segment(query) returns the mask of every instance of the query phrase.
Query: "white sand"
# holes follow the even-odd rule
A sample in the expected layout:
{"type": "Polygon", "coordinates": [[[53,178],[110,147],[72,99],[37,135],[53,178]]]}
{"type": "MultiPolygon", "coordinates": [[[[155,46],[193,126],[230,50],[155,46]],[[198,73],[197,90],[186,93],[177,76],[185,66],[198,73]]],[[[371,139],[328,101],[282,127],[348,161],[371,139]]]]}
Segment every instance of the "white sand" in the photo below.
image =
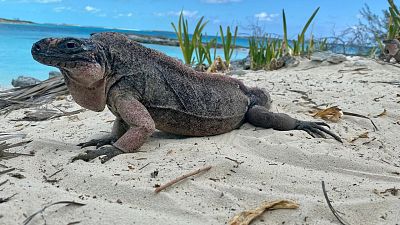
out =
{"type": "MultiPolygon", "coordinates": [[[[269,90],[274,100],[272,111],[287,113],[301,120],[316,120],[308,113],[312,106],[299,94],[288,89],[306,91],[311,99],[318,104],[337,105],[345,111],[372,116],[379,115],[385,108],[388,115],[373,119],[380,131],[375,131],[367,119],[345,116],[337,123],[330,123],[332,130],[343,138],[344,145],[332,139],[311,138],[303,131],[280,132],[268,129],[259,129],[245,123],[240,129],[218,136],[199,138],[178,138],[157,131],[137,153],[120,155],[104,165],[97,159],[89,163],[81,161],[70,163],[70,158],[83,151],[76,144],[102,135],[111,129],[113,117],[109,111],[98,113],[87,111],[78,115],[41,122],[14,122],[9,119],[22,117],[24,110],[19,110],[0,118],[1,131],[26,133],[32,142],[24,147],[17,147],[9,151],[25,153],[35,152],[35,157],[21,156],[13,159],[0,161],[2,165],[13,168],[26,178],[18,179],[5,174],[0,176],[0,183],[9,178],[10,181],[0,187],[0,198],[19,193],[7,202],[0,204],[0,224],[21,224],[25,218],[49,203],[68,200],[86,203],[83,207],[57,205],[50,208],[41,216],[36,216],[30,224],[56,224],[66,224],[77,221],[83,224],[224,224],[240,211],[257,207],[261,202],[280,199],[291,199],[301,204],[298,210],[278,210],[265,213],[252,224],[339,224],[326,204],[320,182],[324,180],[333,205],[350,224],[398,224],[400,220],[400,196],[373,193],[375,188],[380,192],[393,187],[400,188],[400,152],[399,148],[400,90],[398,86],[372,82],[399,80],[400,69],[389,65],[384,66],[368,60],[360,60],[372,71],[338,73],[340,69],[349,70],[357,67],[347,67],[348,62],[337,65],[307,69],[312,65],[308,62],[302,62],[299,67],[269,72],[253,72],[240,77],[247,85],[263,87],[269,90]],[[154,194],[154,185],[163,184],[185,173],[206,165],[214,166],[210,171],[186,180],[158,194],[154,194]],[[48,176],[61,169],[63,170],[49,179],[60,180],[56,183],[46,182],[43,176],[48,176]],[[353,138],[368,131],[369,138],[348,142],[353,138]],[[156,178],[151,178],[150,174],[156,170],[160,171],[156,178]],[[243,162],[240,166],[225,157],[243,162]]],[[[53,105],[70,111],[81,108],[71,101],[53,101],[53,105]]]]}

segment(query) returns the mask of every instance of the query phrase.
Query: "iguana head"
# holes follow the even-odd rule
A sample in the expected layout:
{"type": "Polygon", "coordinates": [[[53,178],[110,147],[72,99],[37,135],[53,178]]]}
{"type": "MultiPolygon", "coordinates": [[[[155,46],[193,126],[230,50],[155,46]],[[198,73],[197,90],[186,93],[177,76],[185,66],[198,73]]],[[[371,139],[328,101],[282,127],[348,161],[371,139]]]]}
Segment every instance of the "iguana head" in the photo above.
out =
{"type": "Polygon", "coordinates": [[[68,38],[45,38],[33,44],[31,51],[33,58],[37,61],[43,64],[59,68],[63,75],[64,75],[65,81],[71,94],[77,103],[84,107],[94,111],[100,111],[104,109],[106,100],[105,85],[105,80],[107,73],[105,55],[103,47],[92,39],[68,38]]]}
{"type": "Polygon", "coordinates": [[[32,47],[31,52],[34,59],[43,64],[59,68],[67,78],[77,81],[83,86],[90,87],[94,85],[100,80],[104,79],[105,75],[105,68],[99,53],[101,50],[98,45],[90,39],[68,38],[45,38],[35,43],[32,47]]]}
{"type": "Polygon", "coordinates": [[[399,52],[400,48],[400,44],[399,40],[395,39],[389,39],[382,42],[385,44],[384,54],[387,55],[393,56],[397,54],[399,52]]]}

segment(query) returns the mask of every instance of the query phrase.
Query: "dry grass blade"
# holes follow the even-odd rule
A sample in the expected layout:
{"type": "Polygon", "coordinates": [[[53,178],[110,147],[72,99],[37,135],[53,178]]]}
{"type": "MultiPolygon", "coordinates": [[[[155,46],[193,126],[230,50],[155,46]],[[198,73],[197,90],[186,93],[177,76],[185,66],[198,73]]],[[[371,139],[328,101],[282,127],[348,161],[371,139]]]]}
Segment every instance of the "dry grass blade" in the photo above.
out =
{"type": "Polygon", "coordinates": [[[69,116],[73,115],[86,111],[86,109],[81,109],[70,112],[60,112],[59,110],[47,109],[37,109],[39,110],[31,111],[26,111],[25,114],[24,118],[12,120],[13,121],[43,121],[45,120],[57,118],[65,116],[69,116]]]}
{"type": "Polygon", "coordinates": [[[2,175],[15,170],[15,168],[9,168],[11,169],[7,169],[3,171],[0,171],[0,175],[2,175]]]}
{"type": "Polygon", "coordinates": [[[387,115],[387,111],[385,108],[384,111],[381,113],[373,117],[376,117],[374,118],[385,116],[387,115]]]}
{"type": "Polygon", "coordinates": [[[0,187],[1,186],[7,183],[9,180],[8,179],[0,183],[0,187]]]}
{"type": "Polygon", "coordinates": [[[322,182],[322,185],[323,193],[329,208],[330,208],[331,211],[338,220],[342,225],[349,225],[349,223],[348,223],[342,218],[341,217],[338,213],[333,207],[331,204],[329,199],[325,188],[325,184],[323,180],[322,182]]]}
{"type": "Polygon", "coordinates": [[[258,217],[264,212],[268,210],[283,209],[297,209],[300,205],[295,202],[287,200],[278,200],[276,201],[268,202],[264,202],[262,205],[255,209],[251,210],[244,211],[234,216],[228,223],[230,225],[247,225],[251,223],[254,219],[258,217]]]}
{"type": "Polygon", "coordinates": [[[18,153],[14,153],[6,152],[4,150],[16,147],[25,145],[31,142],[32,141],[26,141],[17,143],[13,144],[10,144],[5,142],[1,142],[0,145],[0,159],[8,159],[17,157],[22,155],[29,156],[33,156],[33,154],[18,153]]]}
{"type": "Polygon", "coordinates": [[[343,113],[341,109],[336,106],[334,106],[329,108],[321,110],[314,114],[313,117],[317,117],[334,122],[338,122],[341,117],[342,117],[343,113]]]}
{"type": "Polygon", "coordinates": [[[345,70],[341,69],[343,70],[338,70],[339,73],[353,72],[366,71],[372,71],[372,70],[366,67],[360,67],[358,68],[345,70]]]}
{"type": "Polygon", "coordinates": [[[369,132],[365,132],[361,134],[349,141],[351,143],[352,143],[361,138],[369,138],[368,133],[369,132]]]}
{"type": "Polygon", "coordinates": [[[0,204],[8,201],[13,197],[18,194],[16,193],[6,198],[0,198],[0,204]]]}
{"type": "Polygon", "coordinates": [[[84,206],[85,204],[72,201],[58,201],[60,202],[55,202],[48,205],[47,205],[41,209],[25,219],[23,223],[23,225],[27,225],[36,215],[43,212],[48,208],[54,205],[61,204],[67,204],[67,206],[69,205],[84,206]]]}
{"type": "Polygon", "coordinates": [[[14,138],[25,138],[26,136],[26,134],[21,134],[5,133],[0,133],[0,141],[3,141],[14,138]]]}
{"type": "Polygon", "coordinates": [[[42,103],[47,102],[51,100],[60,95],[64,95],[69,93],[64,81],[63,77],[59,76],[44,81],[34,85],[26,87],[9,89],[9,90],[0,91],[0,112],[4,113],[13,110],[31,106],[32,105],[38,105],[42,103]]]}
{"type": "Polygon", "coordinates": [[[357,117],[364,118],[370,120],[370,121],[374,127],[374,128],[377,132],[378,128],[377,127],[372,120],[372,119],[366,116],[354,113],[344,111],[343,113],[344,115],[357,117]]]}

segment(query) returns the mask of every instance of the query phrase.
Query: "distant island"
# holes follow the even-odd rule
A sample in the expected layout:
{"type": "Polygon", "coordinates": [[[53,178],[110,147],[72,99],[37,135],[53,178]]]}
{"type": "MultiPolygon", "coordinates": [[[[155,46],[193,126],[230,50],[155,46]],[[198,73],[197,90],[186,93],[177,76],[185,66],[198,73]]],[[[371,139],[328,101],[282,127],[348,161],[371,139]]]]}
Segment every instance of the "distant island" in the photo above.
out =
{"type": "Polygon", "coordinates": [[[0,18],[0,23],[4,23],[19,24],[35,24],[34,22],[22,20],[16,19],[10,19],[0,18]]]}
{"type": "MultiPolygon", "coordinates": [[[[150,35],[138,34],[133,31],[130,33],[126,33],[130,39],[143,44],[152,44],[168,46],[179,46],[179,42],[177,39],[165,37],[163,36],[156,36],[150,35]]],[[[16,19],[10,19],[0,18],[0,25],[1,23],[14,24],[39,24],[34,22],[16,19]]],[[[58,26],[62,26],[83,27],[92,27],[90,26],[84,26],[68,24],[58,24],[46,23],[46,24],[58,26]]],[[[216,48],[222,48],[222,44],[218,43],[216,48]]],[[[237,48],[245,48],[247,47],[240,46],[238,45],[234,47],[237,48]]],[[[99,28],[101,28],[108,29],[103,27],[98,27],[99,28]]],[[[118,28],[114,28],[115,30],[119,30],[118,28]]]]}

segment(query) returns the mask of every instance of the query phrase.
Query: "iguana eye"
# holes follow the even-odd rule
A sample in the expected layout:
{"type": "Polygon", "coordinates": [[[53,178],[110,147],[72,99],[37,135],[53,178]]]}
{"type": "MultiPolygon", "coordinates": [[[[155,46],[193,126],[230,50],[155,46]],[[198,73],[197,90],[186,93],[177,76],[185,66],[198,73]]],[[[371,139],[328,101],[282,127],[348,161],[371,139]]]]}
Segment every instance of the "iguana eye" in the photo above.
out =
{"type": "Polygon", "coordinates": [[[69,41],[71,42],[67,42],[66,45],[67,48],[72,49],[77,47],[77,44],[75,42],[69,41]]]}

